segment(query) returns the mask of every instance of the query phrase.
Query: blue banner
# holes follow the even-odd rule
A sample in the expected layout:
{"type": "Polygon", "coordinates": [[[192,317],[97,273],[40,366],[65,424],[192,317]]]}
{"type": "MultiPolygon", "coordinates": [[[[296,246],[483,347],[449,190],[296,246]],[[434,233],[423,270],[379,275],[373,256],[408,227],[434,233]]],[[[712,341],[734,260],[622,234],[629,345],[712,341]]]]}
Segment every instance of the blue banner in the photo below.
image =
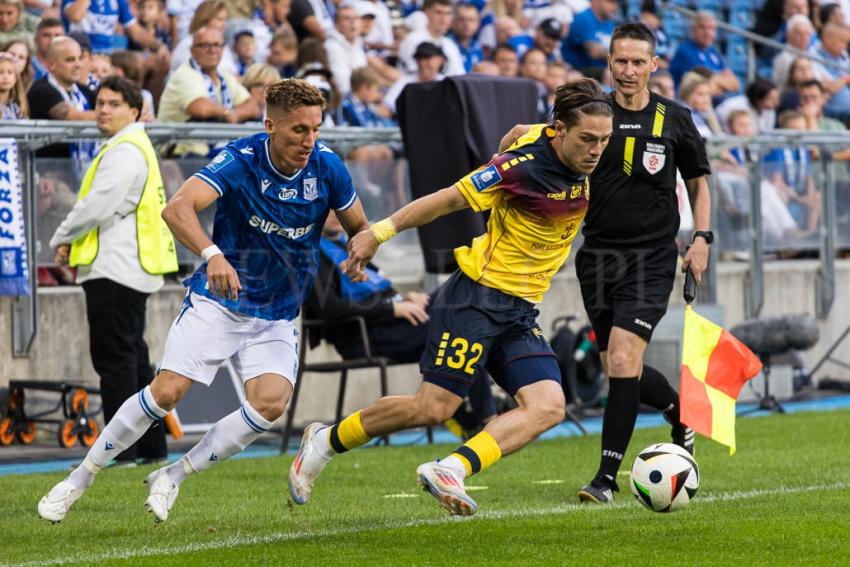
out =
{"type": "Polygon", "coordinates": [[[29,295],[30,291],[27,264],[27,253],[20,177],[18,162],[17,146],[13,139],[0,139],[0,295],[29,295]]]}

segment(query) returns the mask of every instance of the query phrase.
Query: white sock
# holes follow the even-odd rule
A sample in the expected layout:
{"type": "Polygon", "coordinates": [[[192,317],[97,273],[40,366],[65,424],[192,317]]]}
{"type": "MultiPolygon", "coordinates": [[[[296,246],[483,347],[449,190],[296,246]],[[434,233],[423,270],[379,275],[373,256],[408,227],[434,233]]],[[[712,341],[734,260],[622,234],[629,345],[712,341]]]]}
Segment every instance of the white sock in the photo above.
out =
{"type": "Polygon", "coordinates": [[[207,469],[216,463],[224,460],[240,452],[251,443],[262,433],[268,430],[274,424],[264,418],[246,401],[240,409],[226,416],[214,424],[198,444],[185,455],[186,460],[191,472],[200,472],[207,469]]]}
{"type": "Polygon", "coordinates": [[[458,458],[453,455],[440,460],[439,464],[451,470],[457,474],[462,479],[466,477],[467,475],[466,467],[463,464],[458,458]]]}
{"type": "Polygon", "coordinates": [[[193,472],[196,472],[192,469],[186,455],[185,455],[180,459],[166,468],[166,472],[169,476],[170,480],[179,486],[186,477],[193,472]]]}
{"type": "Polygon", "coordinates": [[[136,441],[144,434],[155,420],[164,418],[167,412],[155,404],[149,385],[145,388],[125,401],[95,441],[84,460],[68,477],[69,482],[79,489],[84,489],[91,485],[95,474],[111,460],[136,441]]]}
{"type": "Polygon", "coordinates": [[[333,457],[336,453],[332,448],[330,444],[330,438],[331,426],[327,426],[317,431],[313,438],[313,441],[321,456],[327,458],[328,460],[333,457]]]}

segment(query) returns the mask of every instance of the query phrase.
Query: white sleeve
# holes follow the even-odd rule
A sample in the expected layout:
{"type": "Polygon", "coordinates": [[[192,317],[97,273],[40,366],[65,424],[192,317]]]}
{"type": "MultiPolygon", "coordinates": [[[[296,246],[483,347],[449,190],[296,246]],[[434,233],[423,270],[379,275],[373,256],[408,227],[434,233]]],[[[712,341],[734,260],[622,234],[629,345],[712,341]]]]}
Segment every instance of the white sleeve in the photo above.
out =
{"type": "Polygon", "coordinates": [[[82,200],[77,202],[53,235],[49,245],[52,250],[62,244],[70,243],[97,227],[109,221],[115,216],[124,216],[131,213],[137,206],[147,179],[147,165],[144,156],[138,147],[130,143],[122,143],[107,152],[99,163],[88,195],[82,200]]]}

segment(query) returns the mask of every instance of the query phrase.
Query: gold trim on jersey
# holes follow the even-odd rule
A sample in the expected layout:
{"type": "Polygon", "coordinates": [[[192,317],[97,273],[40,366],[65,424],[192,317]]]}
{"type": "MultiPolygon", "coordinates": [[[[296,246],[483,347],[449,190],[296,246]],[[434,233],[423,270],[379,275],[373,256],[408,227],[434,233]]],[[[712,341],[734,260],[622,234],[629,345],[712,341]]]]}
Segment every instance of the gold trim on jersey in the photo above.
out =
{"type": "Polygon", "coordinates": [[[661,137],[662,135],[666,110],[666,106],[659,102],[658,101],[656,108],[652,132],[653,137],[661,137]]]}
{"type": "Polygon", "coordinates": [[[624,151],[624,157],[623,168],[626,175],[631,176],[633,167],[633,162],[635,141],[635,137],[631,136],[627,136],[625,140],[624,151]]]}

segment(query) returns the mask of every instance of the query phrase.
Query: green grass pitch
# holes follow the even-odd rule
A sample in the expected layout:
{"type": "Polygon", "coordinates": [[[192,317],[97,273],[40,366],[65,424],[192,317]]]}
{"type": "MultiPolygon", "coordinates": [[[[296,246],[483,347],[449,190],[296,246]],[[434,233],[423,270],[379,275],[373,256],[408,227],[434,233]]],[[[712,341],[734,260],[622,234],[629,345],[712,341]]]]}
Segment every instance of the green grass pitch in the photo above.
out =
{"type": "MultiPolygon", "coordinates": [[[[578,506],[575,491],[592,476],[597,463],[599,436],[537,442],[469,481],[480,510],[473,518],[450,518],[431,497],[417,490],[414,469],[421,462],[445,455],[453,446],[394,447],[358,450],[335,459],[326,470],[306,507],[290,505],[285,477],[292,456],[231,461],[186,481],[167,524],[156,525],[142,506],[146,493],[142,482],[150,467],[104,471],[62,524],[52,525],[37,519],[36,502],[63,474],[0,477],[0,565],[299,565],[326,567],[337,565],[645,565],[649,566],[736,565],[850,565],[850,410],[738,419],[738,453],[730,458],[725,448],[698,437],[697,455],[703,482],[693,502],[684,510],[669,514],[652,513],[639,505],[627,489],[628,476],[619,476],[622,489],[612,507],[578,506]]],[[[643,446],[668,439],[668,429],[637,430],[625,461],[630,464],[643,446]]]]}

